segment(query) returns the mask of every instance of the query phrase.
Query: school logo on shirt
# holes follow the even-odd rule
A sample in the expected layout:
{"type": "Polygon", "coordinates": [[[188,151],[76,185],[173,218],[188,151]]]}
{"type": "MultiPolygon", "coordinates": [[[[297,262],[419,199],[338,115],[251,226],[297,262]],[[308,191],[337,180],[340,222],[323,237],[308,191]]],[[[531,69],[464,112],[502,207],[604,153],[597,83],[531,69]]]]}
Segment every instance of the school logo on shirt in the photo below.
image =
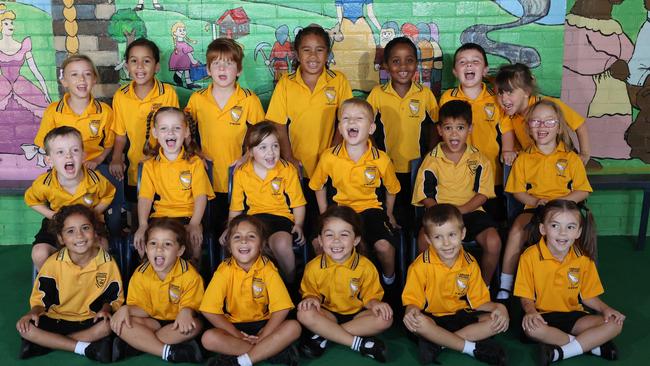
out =
{"type": "Polygon", "coordinates": [[[413,117],[418,115],[419,114],[420,106],[420,101],[416,99],[411,99],[409,103],[409,110],[411,115],[409,116],[413,117]]]}
{"type": "Polygon", "coordinates": [[[455,284],[456,294],[454,295],[460,296],[464,296],[467,292],[469,279],[469,275],[464,273],[458,273],[455,279],[455,284]]]}
{"type": "Polygon", "coordinates": [[[83,199],[84,203],[88,206],[90,206],[93,204],[94,200],[94,198],[92,194],[90,193],[86,193],[83,197],[83,199]]]}
{"type": "Polygon", "coordinates": [[[332,105],[336,103],[336,91],[334,87],[326,87],[324,92],[327,100],[327,104],[332,105]]]}
{"type": "Polygon", "coordinates": [[[495,105],[492,103],[488,103],[484,106],[484,110],[486,115],[486,119],[490,121],[493,120],[495,112],[495,105]]]}
{"type": "Polygon", "coordinates": [[[191,189],[192,178],[192,174],[189,170],[185,170],[180,173],[179,178],[181,184],[184,190],[188,190],[191,189]]]}
{"type": "Polygon", "coordinates": [[[567,167],[568,163],[568,160],[566,159],[558,159],[556,163],[556,168],[558,176],[564,177],[565,175],[565,171],[567,167]]]}
{"type": "Polygon", "coordinates": [[[181,295],[181,291],[180,287],[172,284],[170,284],[169,287],[169,302],[173,304],[179,304],[181,295]]]}
{"type": "Polygon", "coordinates": [[[151,106],[151,111],[153,112],[157,110],[162,107],[162,103],[153,103],[151,106]]]}
{"type": "Polygon", "coordinates": [[[281,186],[282,182],[282,178],[280,177],[275,177],[271,182],[272,194],[275,195],[279,195],[280,193],[281,186]]]}
{"type": "Polygon", "coordinates": [[[252,294],[255,299],[264,297],[265,284],[262,278],[256,278],[254,277],[252,281],[252,294]]]}
{"type": "Polygon", "coordinates": [[[364,175],[366,183],[366,186],[370,186],[374,184],[377,176],[377,167],[372,166],[366,167],[364,174],[364,175]]]}
{"type": "Polygon", "coordinates": [[[107,280],[107,276],[108,277],[106,272],[100,272],[96,274],[95,281],[97,288],[102,288],[105,284],[107,280]]]}
{"type": "Polygon", "coordinates": [[[479,164],[477,160],[468,160],[467,163],[467,165],[471,175],[475,175],[479,164]]]}
{"type": "Polygon", "coordinates": [[[569,283],[569,289],[574,289],[578,288],[580,280],[580,268],[569,268],[567,275],[569,283]]]}
{"type": "Polygon", "coordinates": [[[241,117],[243,112],[243,108],[240,106],[236,106],[231,109],[230,113],[231,117],[231,124],[234,125],[239,125],[240,123],[239,121],[241,117]]]}
{"type": "Polygon", "coordinates": [[[100,120],[91,120],[89,123],[89,128],[91,136],[92,137],[98,137],[100,124],[100,120]]]}
{"type": "Polygon", "coordinates": [[[360,290],[360,278],[352,278],[350,281],[349,285],[350,291],[350,297],[357,297],[358,294],[360,290]]]}

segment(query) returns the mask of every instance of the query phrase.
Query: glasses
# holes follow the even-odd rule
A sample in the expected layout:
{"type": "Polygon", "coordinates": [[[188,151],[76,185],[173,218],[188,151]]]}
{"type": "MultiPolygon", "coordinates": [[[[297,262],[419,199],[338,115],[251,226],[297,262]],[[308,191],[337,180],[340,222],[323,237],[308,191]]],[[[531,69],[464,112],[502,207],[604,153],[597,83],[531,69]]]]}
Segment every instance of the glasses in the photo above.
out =
{"type": "Polygon", "coordinates": [[[552,128],[556,126],[559,122],[557,119],[541,120],[537,120],[533,119],[533,120],[528,121],[529,126],[533,128],[544,127],[548,128],[552,128]]]}

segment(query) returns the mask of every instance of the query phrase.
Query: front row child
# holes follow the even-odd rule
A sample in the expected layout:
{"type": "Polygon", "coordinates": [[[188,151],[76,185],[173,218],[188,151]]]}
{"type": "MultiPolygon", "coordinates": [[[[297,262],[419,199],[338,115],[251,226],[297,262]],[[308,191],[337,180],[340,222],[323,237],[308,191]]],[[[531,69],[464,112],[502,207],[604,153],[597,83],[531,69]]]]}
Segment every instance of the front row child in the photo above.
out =
{"type": "Polygon", "coordinates": [[[204,291],[203,280],[194,267],[181,256],[188,254],[189,248],[187,233],[182,223],[172,218],[159,218],[152,220],[145,234],[146,261],[136,269],[129,282],[127,301],[111,318],[111,327],[117,336],[113,342],[112,360],[116,361],[144,352],[155,355],[168,362],[202,362],[203,358],[199,347],[194,339],[201,331],[202,325],[197,313],[204,291]]]}
{"type": "Polygon", "coordinates": [[[398,226],[393,214],[396,195],[400,190],[400,184],[396,176],[394,167],[388,155],[374,146],[368,138],[375,131],[374,113],[370,104],[363,99],[351,98],[342,103],[339,112],[339,121],[338,129],[345,141],[325,151],[321,156],[315,171],[308,185],[315,192],[320,212],[324,213],[328,205],[327,198],[326,183],[330,178],[336,193],[333,198],[337,204],[351,207],[361,215],[363,226],[363,237],[365,242],[376,251],[377,258],[381,265],[382,277],[385,284],[390,285],[395,282],[395,249],[391,242],[393,238],[392,228],[398,226]],[[382,207],[378,190],[386,188],[385,211],[382,207]]]}
{"type": "Polygon", "coordinates": [[[16,327],[22,339],[19,358],[24,359],[45,354],[55,349],[73,352],[101,362],[111,362],[110,314],[122,304],[124,299],[120,273],[116,263],[108,253],[99,246],[99,238],[97,232],[101,225],[92,209],[82,205],[63,206],[52,218],[51,229],[63,247],[45,261],[34,283],[30,301],[31,310],[17,321],[16,327]]]}
{"type": "Polygon", "coordinates": [[[306,265],[301,285],[302,300],[299,304],[297,317],[301,324],[311,332],[302,338],[301,352],[311,358],[322,356],[329,340],[349,347],[363,355],[385,363],[387,350],[383,342],[374,336],[383,332],[391,326],[393,319],[392,309],[387,303],[382,302],[383,292],[377,271],[371,261],[361,254],[363,246],[361,242],[361,224],[359,215],[352,209],[346,206],[332,206],[319,218],[318,241],[322,247],[323,253],[312,260],[306,265]]]}
{"type": "Polygon", "coordinates": [[[541,222],[533,227],[534,232],[531,236],[537,243],[529,248],[521,255],[514,294],[519,297],[525,314],[522,323],[523,330],[528,337],[540,342],[539,365],[544,365],[586,353],[591,353],[609,360],[617,360],[618,352],[612,340],[621,332],[625,316],[602,301],[599,297],[604,291],[594,261],[596,254],[596,234],[593,218],[585,207],[586,217],[581,213],[581,207],[572,200],[553,200],[546,204],[539,218],[541,222]],[[598,314],[589,314],[582,305],[592,308],[598,314]]]}
{"type": "Polygon", "coordinates": [[[292,343],[299,338],[301,330],[299,323],[295,320],[286,319],[290,310],[294,307],[288,292],[275,266],[266,255],[268,248],[268,244],[263,223],[254,216],[240,215],[229,222],[226,249],[231,256],[220,264],[209,284],[199,310],[214,328],[207,329],[202,336],[202,344],[207,350],[218,352],[217,356],[209,360],[208,365],[228,366],[233,365],[249,366],[267,359],[272,363],[281,363],[289,365],[296,365],[298,361],[298,354],[292,343]]]}
{"type": "Polygon", "coordinates": [[[500,365],[505,364],[506,354],[499,344],[487,339],[496,334],[505,332],[508,328],[509,320],[508,313],[504,305],[492,302],[487,288],[482,279],[479,267],[475,259],[463,250],[462,240],[466,233],[461,212],[452,204],[438,204],[426,210],[423,220],[423,225],[428,248],[416,258],[409,268],[405,287],[402,296],[403,305],[406,306],[404,322],[408,330],[418,336],[419,359],[421,364],[435,362],[443,347],[467,354],[485,363],[500,365]]]}

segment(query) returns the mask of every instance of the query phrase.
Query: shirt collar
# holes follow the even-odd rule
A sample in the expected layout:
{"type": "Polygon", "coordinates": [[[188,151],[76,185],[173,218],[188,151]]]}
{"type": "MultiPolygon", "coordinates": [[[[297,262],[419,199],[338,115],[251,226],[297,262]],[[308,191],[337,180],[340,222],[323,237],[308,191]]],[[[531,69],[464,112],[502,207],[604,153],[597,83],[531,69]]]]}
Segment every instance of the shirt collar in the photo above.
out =
{"type": "MultiPolygon", "coordinates": [[[[102,108],[98,101],[95,100],[91,93],[89,102],[84,111],[80,116],[86,116],[92,114],[97,114],[101,113],[102,108]]],[[[70,93],[65,93],[61,101],[61,108],[60,112],[64,114],[68,114],[77,115],[72,109],[69,104],[70,93]]]]}
{"type": "MultiPolygon", "coordinates": [[[[553,153],[548,155],[551,155],[558,152],[568,152],[565,145],[561,140],[557,145],[553,153]]],[[[544,155],[535,144],[531,144],[530,149],[530,153],[538,153],[544,155]]]]}
{"type": "MultiPolygon", "coordinates": [[[[360,163],[368,161],[375,160],[379,159],[379,154],[378,150],[374,147],[369,139],[367,142],[367,149],[361,157],[357,163],[360,163]]],[[[334,147],[333,154],[337,156],[345,158],[352,161],[347,151],[345,142],[342,143],[334,147]]]]}
{"type": "MultiPolygon", "coordinates": [[[[83,268],[84,270],[97,268],[100,265],[109,261],[110,260],[110,256],[105,250],[100,247],[94,259],[89,262],[87,266],[83,268]]],[[[64,262],[71,263],[76,265],[72,260],[69,253],[68,249],[64,246],[57,255],[57,259],[64,262]]]]}
{"type": "Polygon", "coordinates": [[[150,271],[149,275],[153,278],[157,279],[165,283],[171,282],[175,278],[181,275],[187,271],[189,266],[188,262],[184,259],[178,257],[174,265],[170,270],[166,276],[164,280],[161,280],[151,264],[150,262],[148,268],[150,271]]]}
{"type": "Polygon", "coordinates": [[[575,246],[572,246],[569,250],[563,261],[560,261],[556,258],[553,255],[548,247],[544,237],[542,237],[537,245],[536,245],[539,252],[540,260],[552,260],[560,263],[565,262],[569,259],[569,260],[574,259],[578,257],[579,252],[575,246]]]}
{"type": "Polygon", "coordinates": [[[392,81],[388,81],[390,82],[385,83],[383,87],[383,88],[385,92],[393,95],[401,99],[405,99],[411,95],[412,94],[422,91],[423,88],[421,84],[417,82],[412,82],[410,87],[409,89],[403,98],[399,96],[399,95],[394,89],[392,86],[392,81]]]}
{"type": "MultiPolygon", "coordinates": [[[[482,85],[482,89],[481,92],[475,100],[479,100],[483,99],[486,95],[489,96],[491,95],[490,91],[488,90],[487,86],[483,81],[482,85]]],[[[470,98],[464,94],[464,93],[461,86],[460,85],[456,88],[457,92],[456,97],[460,99],[466,100],[470,100],[470,98]]]]}
{"type": "MultiPolygon", "coordinates": [[[[315,92],[325,87],[329,82],[329,81],[335,77],[335,75],[332,71],[327,69],[328,68],[323,68],[323,70],[319,77],[315,86],[313,92],[315,92]]],[[[298,67],[295,73],[295,81],[304,86],[309,89],[309,88],[306,84],[302,78],[301,71],[301,66],[298,67]]]]}
{"type": "Polygon", "coordinates": [[[177,162],[180,160],[182,160],[185,152],[184,150],[184,146],[181,146],[181,149],[176,159],[172,161],[171,161],[165,156],[163,148],[161,146],[159,149],[158,157],[159,161],[166,163],[172,163],[177,162]]]}
{"type": "Polygon", "coordinates": [[[461,269],[467,267],[468,263],[463,259],[468,255],[461,246],[457,257],[452,266],[450,267],[440,259],[436,251],[429,245],[425,253],[425,259],[424,257],[425,262],[431,263],[431,264],[443,266],[450,269],[455,270],[461,269]]]}
{"type": "Polygon", "coordinates": [[[324,269],[330,267],[342,266],[354,270],[358,266],[360,258],[360,254],[356,250],[356,248],[354,248],[349,258],[342,263],[338,263],[334,261],[327,255],[323,253],[321,259],[321,268],[324,269]]]}
{"type": "Polygon", "coordinates": [[[212,92],[214,88],[214,84],[212,83],[208,86],[205,95],[213,104],[217,106],[220,110],[225,111],[230,109],[237,105],[238,103],[246,97],[246,94],[237,81],[235,83],[235,89],[225,105],[223,110],[219,105],[214,98],[212,92]]]}
{"type": "MultiPolygon", "coordinates": [[[[444,142],[439,142],[436,146],[431,152],[431,156],[435,157],[440,158],[449,162],[453,163],[453,161],[452,161],[447,157],[442,148],[442,144],[444,144],[444,142]]],[[[467,159],[468,159],[469,155],[472,153],[473,149],[470,145],[466,143],[466,148],[458,163],[459,163],[467,159]]]]}
{"type": "MultiPolygon", "coordinates": [[[[152,88],[145,97],[141,100],[145,102],[164,94],[164,87],[163,83],[159,81],[155,76],[153,79],[154,83],[152,88]]],[[[140,98],[136,95],[135,90],[135,81],[131,81],[128,89],[128,93],[131,98],[139,100],[140,98]]]]}

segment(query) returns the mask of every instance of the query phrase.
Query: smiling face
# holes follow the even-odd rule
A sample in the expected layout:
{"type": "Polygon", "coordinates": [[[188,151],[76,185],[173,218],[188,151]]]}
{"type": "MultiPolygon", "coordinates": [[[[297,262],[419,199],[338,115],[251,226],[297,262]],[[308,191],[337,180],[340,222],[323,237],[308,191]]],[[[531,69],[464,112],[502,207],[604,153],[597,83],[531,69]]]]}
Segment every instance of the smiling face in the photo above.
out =
{"type": "Polygon", "coordinates": [[[70,253],[71,257],[77,257],[92,253],[95,249],[97,239],[97,235],[93,226],[87,217],[81,214],[70,214],[64,221],[62,231],[58,235],[58,240],[67,248],[70,253]]]}
{"type": "Polygon", "coordinates": [[[353,226],[347,222],[339,218],[331,217],[325,222],[322,230],[318,237],[318,241],[322,247],[324,253],[333,261],[340,264],[345,262],[350,257],[353,250],[361,241],[361,236],[356,236],[353,226]]]}
{"type": "Polygon", "coordinates": [[[157,63],[151,50],[147,47],[138,45],[131,48],[129,52],[128,58],[126,61],[126,67],[131,78],[136,84],[142,86],[149,85],[153,85],[154,78],[155,74],[159,71],[160,67],[159,63],[157,63]]]}
{"type": "Polygon", "coordinates": [[[369,114],[368,110],[360,106],[352,104],[343,105],[340,114],[339,131],[346,143],[346,146],[357,146],[366,144],[370,134],[374,133],[376,126],[373,120],[373,115],[369,114]]]}
{"type": "Polygon", "coordinates": [[[46,162],[56,170],[59,178],[63,178],[67,180],[73,180],[81,176],[83,173],[81,168],[84,157],[82,141],[75,134],[68,134],[56,137],[47,142],[47,151],[46,162]]]}
{"type": "Polygon", "coordinates": [[[437,254],[441,261],[449,266],[453,265],[457,257],[462,246],[462,240],[465,236],[466,230],[463,225],[456,220],[452,219],[447,221],[441,225],[431,223],[427,223],[425,233],[425,237],[428,244],[431,245],[437,254]]]}
{"type": "Polygon", "coordinates": [[[322,73],[327,61],[328,53],[328,48],[323,38],[314,34],[309,34],[302,37],[302,38],[297,50],[297,55],[303,77],[309,76],[316,77],[322,73]]]}
{"type": "Polygon", "coordinates": [[[183,115],[177,111],[164,111],[156,114],[154,127],[152,132],[153,136],[157,139],[163,150],[166,156],[173,156],[178,154],[183,146],[185,139],[189,137],[189,129],[185,122],[183,115]]]}
{"type": "Polygon", "coordinates": [[[94,67],[84,60],[79,60],[68,64],[63,71],[63,76],[61,80],[61,83],[73,97],[80,99],[88,99],[96,82],[96,77],[94,67]]]}
{"type": "Polygon", "coordinates": [[[462,152],[466,149],[467,143],[466,145],[467,138],[471,130],[471,128],[465,120],[461,118],[447,118],[437,124],[438,133],[439,133],[444,143],[443,150],[448,153],[457,153],[462,152]]]}
{"type": "Polygon", "coordinates": [[[414,75],[417,69],[417,57],[414,52],[413,48],[403,43],[397,43],[392,49],[387,62],[386,67],[390,74],[391,82],[394,88],[398,89],[399,88],[407,90],[410,88],[414,75]]]}
{"type": "Polygon", "coordinates": [[[500,105],[504,111],[508,116],[512,116],[516,114],[525,114],[528,107],[528,101],[531,95],[521,88],[513,88],[511,91],[499,90],[497,94],[497,98],[500,105]]]}
{"type": "Polygon", "coordinates": [[[177,239],[177,234],[171,230],[163,228],[152,228],[147,234],[147,239],[145,250],[148,260],[154,270],[158,275],[160,279],[164,279],[173,267],[179,257],[181,257],[185,250],[185,246],[181,246],[177,239]]]}
{"type": "Polygon", "coordinates": [[[254,225],[248,221],[241,221],[236,227],[232,228],[232,231],[229,235],[229,245],[231,254],[239,266],[246,271],[250,269],[260,255],[262,246],[262,238],[255,225],[254,225]]]}
{"type": "Polygon", "coordinates": [[[221,88],[226,88],[233,87],[237,79],[241,74],[241,70],[238,69],[238,65],[234,60],[223,58],[215,58],[208,66],[208,71],[215,85],[221,88]]]}
{"type": "Polygon", "coordinates": [[[14,33],[15,28],[13,19],[3,19],[2,22],[2,29],[1,29],[3,36],[12,36],[14,33]]]}
{"type": "Polygon", "coordinates": [[[546,243],[550,251],[555,258],[562,260],[566,255],[575,241],[581,236],[580,215],[578,211],[559,210],[546,215],[544,222],[540,224],[539,229],[541,234],[545,236],[546,243]]]}
{"type": "Polygon", "coordinates": [[[453,73],[459,81],[460,85],[464,88],[471,88],[480,86],[483,78],[487,75],[488,69],[482,54],[478,50],[472,49],[468,49],[458,53],[454,64],[453,73]]]}
{"type": "Polygon", "coordinates": [[[528,123],[530,134],[535,143],[539,147],[545,146],[554,147],[557,143],[557,138],[560,128],[559,123],[559,118],[552,107],[545,105],[537,105],[530,115],[528,123]],[[554,126],[550,127],[548,126],[555,120],[554,126]]]}
{"type": "Polygon", "coordinates": [[[187,34],[186,29],[185,27],[179,26],[173,33],[175,37],[180,38],[185,38],[187,34]]]}
{"type": "Polygon", "coordinates": [[[280,145],[277,136],[274,134],[269,134],[256,146],[252,148],[253,163],[257,168],[270,169],[274,168],[280,157],[280,145]]]}

